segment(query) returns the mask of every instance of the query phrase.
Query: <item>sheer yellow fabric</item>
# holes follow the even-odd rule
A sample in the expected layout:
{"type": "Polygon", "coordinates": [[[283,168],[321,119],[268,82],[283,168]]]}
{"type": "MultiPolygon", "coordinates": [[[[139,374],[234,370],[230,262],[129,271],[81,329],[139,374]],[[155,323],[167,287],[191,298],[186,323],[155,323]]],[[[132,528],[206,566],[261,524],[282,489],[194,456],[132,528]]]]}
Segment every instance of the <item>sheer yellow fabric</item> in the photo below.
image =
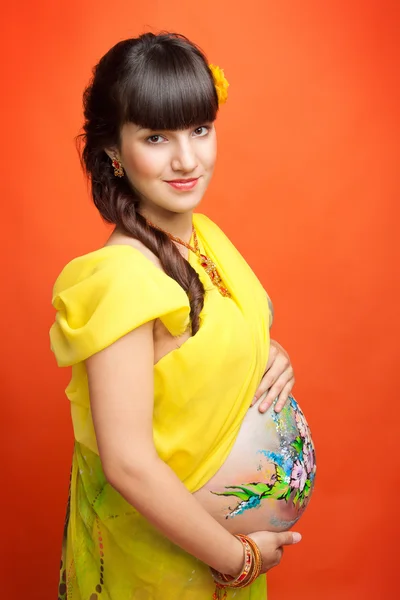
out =
{"type": "MultiPolygon", "coordinates": [[[[159,317],[173,335],[184,333],[189,321],[189,304],[186,294],[178,284],[155,266],[136,249],[127,245],[106,247],[73,260],[63,269],[54,286],[53,305],[58,313],[50,331],[51,346],[60,367],[72,366],[72,378],[65,392],[70,401],[75,440],[67,515],[65,526],[60,577],[59,597],[63,600],[195,600],[212,598],[213,583],[207,567],[171,543],[154,528],[106,482],[101,466],[91,414],[84,360],[143,323],[159,317]]],[[[158,454],[176,473],[191,493],[200,488],[215,474],[228,455],[265,368],[269,349],[269,311],[266,293],[248,265],[220,229],[204,215],[194,214],[194,221],[201,249],[213,260],[233,298],[223,297],[212,283],[194,255],[189,256],[190,264],[197,270],[206,290],[205,303],[198,333],[159,361],[154,368],[155,395],[154,402],[154,438],[158,454]]],[[[261,577],[249,588],[236,591],[235,598],[246,600],[265,600],[265,578],[261,577]]],[[[164,508],[160,488],[160,512],[164,508]]]]}

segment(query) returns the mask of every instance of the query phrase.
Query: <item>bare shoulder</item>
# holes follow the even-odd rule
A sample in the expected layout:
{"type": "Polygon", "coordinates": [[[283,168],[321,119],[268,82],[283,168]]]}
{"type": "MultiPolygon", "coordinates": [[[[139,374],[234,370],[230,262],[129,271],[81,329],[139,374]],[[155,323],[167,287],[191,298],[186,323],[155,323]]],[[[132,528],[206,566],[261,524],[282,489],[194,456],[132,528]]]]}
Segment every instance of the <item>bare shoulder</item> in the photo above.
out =
{"type": "Polygon", "coordinates": [[[141,241],[126,235],[118,231],[114,231],[110,237],[104,245],[106,247],[116,245],[128,245],[134,248],[140,252],[148,259],[155,264],[158,268],[162,270],[161,264],[157,256],[146,247],[141,241]]]}

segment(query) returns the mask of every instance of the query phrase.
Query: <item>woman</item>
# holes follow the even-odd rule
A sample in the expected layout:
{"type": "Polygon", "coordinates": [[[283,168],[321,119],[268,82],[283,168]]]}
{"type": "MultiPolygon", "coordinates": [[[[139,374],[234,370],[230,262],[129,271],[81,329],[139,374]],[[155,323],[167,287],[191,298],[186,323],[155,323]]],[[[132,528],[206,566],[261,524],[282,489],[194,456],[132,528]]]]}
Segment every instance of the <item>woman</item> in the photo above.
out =
{"type": "MultiPolygon", "coordinates": [[[[267,295],[254,274],[220,229],[204,215],[194,214],[212,176],[216,155],[216,136],[214,122],[227,85],[217,68],[210,69],[202,52],[181,35],[149,33],[117,44],[100,61],[84,97],[85,112],[83,162],[91,181],[93,200],[103,218],[116,226],[105,247],[70,261],[56,281],[52,303],[58,312],[50,333],[52,348],[60,366],[72,366],[72,378],[66,392],[71,404],[75,441],[58,595],[62,600],[203,599],[228,593],[228,597],[265,599],[265,577],[256,577],[279,563],[284,545],[299,542],[300,534],[280,531],[292,526],[304,509],[311,491],[307,486],[286,476],[287,496],[283,501],[278,451],[287,452],[280,437],[276,446],[255,451],[248,442],[272,422],[276,442],[280,408],[293,429],[302,414],[293,399],[285,404],[293,384],[293,373],[285,352],[277,344],[269,350],[270,312],[267,295]],[[243,486],[244,469],[235,477],[238,453],[252,483],[243,486]],[[281,502],[295,506],[288,515],[267,507],[281,502]],[[276,412],[266,409],[280,393],[276,412]],[[296,504],[292,493],[298,483],[296,504]],[[258,400],[260,408],[248,408],[258,400]]],[[[290,469],[295,473],[297,456],[292,442],[290,469]]]]}

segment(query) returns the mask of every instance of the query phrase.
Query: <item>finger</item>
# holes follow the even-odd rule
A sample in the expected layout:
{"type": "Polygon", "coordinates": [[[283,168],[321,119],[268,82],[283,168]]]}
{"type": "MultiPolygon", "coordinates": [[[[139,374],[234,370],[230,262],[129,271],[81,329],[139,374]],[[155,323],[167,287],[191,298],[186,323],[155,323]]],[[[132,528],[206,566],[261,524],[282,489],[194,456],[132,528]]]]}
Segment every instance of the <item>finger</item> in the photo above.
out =
{"type": "Polygon", "coordinates": [[[263,379],[256,391],[251,403],[251,407],[260,400],[266,398],[269,389],[265,383],[263,379]]]}
{"type": "Polygon", "coordinates": [[[264,375],[268,377],[271,386],[277,376],[291,366],[291,363],[289,357],[283,354],[276,354],[273,359],[274,360],[269,359],[264,375]]]}
{"type": "Polygon", "coordinates": [[[280,366],[277,360],[270,368],[270,369],[263,377],[256,391],[251,406],[255,403],[260,399],[263,394],[267,393],[276,382],[284,371],[284,369],[280,366]]]}
{"type": "Polygon", "coordinates": [[[274,397],[272,397],[271,402],[277,397],[284,386],[293,374],[293,370],[289,361],[288,363],[283,356],[283,360],[276,360],[265,375],[263,377],[258,388],[257,389],[253,400],[253,404],[258,401],[263,393],[271,389],[274,384],[276,385],[279,379],[283,376],[286,377],[281,381],[282,385],[278,389],[274,397]]]}
{"type": "Polygon", "coordinates": [[[271,339],[270,342],[269,354],[267,364],[264,375],[268,372],[270,368],[276,361],[280,361],[282,367],[281,371],[285,370],[291,363],[291,361],[288,353],[284,350],[280,344],[274,340],[271,339]]]}
{"type": "Polygon", "coordinates": [[[281,353],[279,349],[271,345],[269,350],[268,359],[264,375],[267,373],[277,360],[285,359],[286,357],[289,362],[289,357],[282,353],[281,353]]]}
{"type": "Polygon", "coordinates": [[[267,412],[273,403],[274,401],[278,399],[278,396],[271,396],[271,394],[266,394],[265,399],[261,401],[259,406],[258,408],[259,412],[263,413],[267,412]]]}
{"type": "Polygon", "coordinates": [[[251,408],[257,401],[262,400],[266,397],[267,393],[267,390],[263,392],[260,392],[258,389],[253,399],[250,406],[251,408]]]}
{"type": "Polygon", "coordinates": [[[290,532],[281,532],[276,534],[277,536],[277,547],[279,547],[287,545],[292,545],[298,543],[302,538],[301,534],[297,532],[292,532],[288,531],[290,532]]]}
{"type": "Polygon", "coordinates": [[[277,413],[280,412],[285,405],[294,386],[295,381],[293,377],[286,385],[283,389],[279,396],[278,402],[276,404],[274,408],[274,409],[277,413]]]}
{"type": "Polygon", "coordinates": [[[276,359],[279,354],[279,349],[276,347],[271,343],[270,345],[267,363],[266,370],[265,372],[268,371],[268,370],[271,365],[276,359]]]}
{"type": "Polygon", "coordinates": [[[278,398],[281,393],[289,382],[293,377],[293,372],[292,367],[283,373],[282,373],[275,383],[269,390],[267,395],[260,405],[259,408],[260,412],[265,412],[269,408],[276,398],[278,398]]]}
{"type": "Polygon", "coordinates": [[[277,352],[279,352],[283,354],[288,355],[288,354],[284,348],[275,340],[271,338],[270,341],[270,351],[273,347],[277,352]]]}

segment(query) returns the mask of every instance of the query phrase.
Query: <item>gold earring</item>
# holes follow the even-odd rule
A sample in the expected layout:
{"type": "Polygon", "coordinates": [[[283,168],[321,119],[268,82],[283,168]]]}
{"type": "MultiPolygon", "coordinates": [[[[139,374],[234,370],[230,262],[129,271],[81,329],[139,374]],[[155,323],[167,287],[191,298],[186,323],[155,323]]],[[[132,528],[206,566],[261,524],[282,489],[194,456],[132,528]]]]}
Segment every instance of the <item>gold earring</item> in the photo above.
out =
{"type": "Polygon", "coordinates": [[[124,171],[121,163],[117,158],[113,158],[112,161],[112,165],[114,168],[114,175],[117,177],[123,177],[124,175],[124,171]]]}

